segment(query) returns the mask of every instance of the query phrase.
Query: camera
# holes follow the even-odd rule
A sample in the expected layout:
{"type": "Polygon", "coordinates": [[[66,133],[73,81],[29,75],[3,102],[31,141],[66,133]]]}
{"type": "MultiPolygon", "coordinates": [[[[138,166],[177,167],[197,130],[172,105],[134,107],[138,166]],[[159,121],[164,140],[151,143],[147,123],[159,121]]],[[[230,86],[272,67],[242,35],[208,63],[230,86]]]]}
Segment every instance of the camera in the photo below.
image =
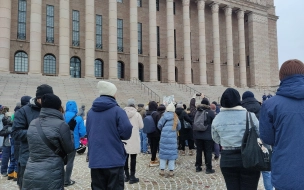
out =
{"type": "Polygon", "coordinates": [[[201,93],[197,93],[196,96],[201,96],[202,94],[201,93]]]}

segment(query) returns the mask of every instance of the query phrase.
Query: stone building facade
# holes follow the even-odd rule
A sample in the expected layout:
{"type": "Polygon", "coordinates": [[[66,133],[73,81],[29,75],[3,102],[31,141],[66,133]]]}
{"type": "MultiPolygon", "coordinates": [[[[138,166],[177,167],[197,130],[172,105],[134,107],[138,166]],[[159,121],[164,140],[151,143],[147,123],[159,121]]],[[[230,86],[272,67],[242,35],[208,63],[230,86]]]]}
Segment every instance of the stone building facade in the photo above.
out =
{"type": "Polygon", "coordinates": [[[153,81],[191,83],[205,85],[216,85],[246,87],[276,86],[278,82],[277,17],[275,13],[274,0],[42,0],[4,0],[0,5],[0,72],[13,73],[81,77],[91,77],[111,79],[126,79],[137,78],[143,81],[153,81]]]}

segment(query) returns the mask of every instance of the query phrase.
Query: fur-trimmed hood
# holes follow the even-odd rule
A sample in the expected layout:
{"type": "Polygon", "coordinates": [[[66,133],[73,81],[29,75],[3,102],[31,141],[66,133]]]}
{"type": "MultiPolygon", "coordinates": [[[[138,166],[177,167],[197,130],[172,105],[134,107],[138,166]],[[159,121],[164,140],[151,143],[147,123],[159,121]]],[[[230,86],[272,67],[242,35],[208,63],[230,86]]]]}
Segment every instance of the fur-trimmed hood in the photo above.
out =
{"type": "Polygon", "coordinates": [[[223,108],[225,107],[220,108],[220,111],[241,111],[245,110],[246,112],[246,109],[241,106],[234,106],[236,107],[228,108],[223,108]]]}
{"type": "Polygon", "coordinates": [[[197,110],[200,111],[210,109],[210,106],[208,105],[203,104],[199,104],[198,106],[197,104],[197,110]]]}

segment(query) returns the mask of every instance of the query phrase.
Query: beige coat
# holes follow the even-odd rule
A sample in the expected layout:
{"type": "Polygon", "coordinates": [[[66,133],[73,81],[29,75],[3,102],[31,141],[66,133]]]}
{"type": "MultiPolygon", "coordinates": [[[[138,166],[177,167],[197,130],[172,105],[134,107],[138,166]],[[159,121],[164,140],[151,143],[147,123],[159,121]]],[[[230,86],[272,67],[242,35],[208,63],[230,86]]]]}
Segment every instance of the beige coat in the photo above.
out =
{"type": "Polygon", "coordinates": [[[134,107],[125,107],[124,109],[133,127],[132,130],[132,134],[129,140],[125,141],[123,141],[127,143],[125,146],[126,152],[129,154],[136,154],[140,153],[141,148],[140,145],[140,139],[139,130],[143,128],[143,121],[141,116],[134,107]]]}

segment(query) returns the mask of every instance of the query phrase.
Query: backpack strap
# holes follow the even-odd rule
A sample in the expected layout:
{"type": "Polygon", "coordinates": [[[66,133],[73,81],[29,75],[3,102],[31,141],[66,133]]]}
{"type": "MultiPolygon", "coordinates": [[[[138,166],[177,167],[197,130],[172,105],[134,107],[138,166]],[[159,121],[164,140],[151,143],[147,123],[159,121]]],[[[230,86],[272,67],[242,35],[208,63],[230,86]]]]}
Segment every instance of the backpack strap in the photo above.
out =
{"type": "Polygon", "coordinates": [[[71,119],[69,122],[73,120],[73,119],[77,117],[77,114],[75,114],[71,119]]]}

